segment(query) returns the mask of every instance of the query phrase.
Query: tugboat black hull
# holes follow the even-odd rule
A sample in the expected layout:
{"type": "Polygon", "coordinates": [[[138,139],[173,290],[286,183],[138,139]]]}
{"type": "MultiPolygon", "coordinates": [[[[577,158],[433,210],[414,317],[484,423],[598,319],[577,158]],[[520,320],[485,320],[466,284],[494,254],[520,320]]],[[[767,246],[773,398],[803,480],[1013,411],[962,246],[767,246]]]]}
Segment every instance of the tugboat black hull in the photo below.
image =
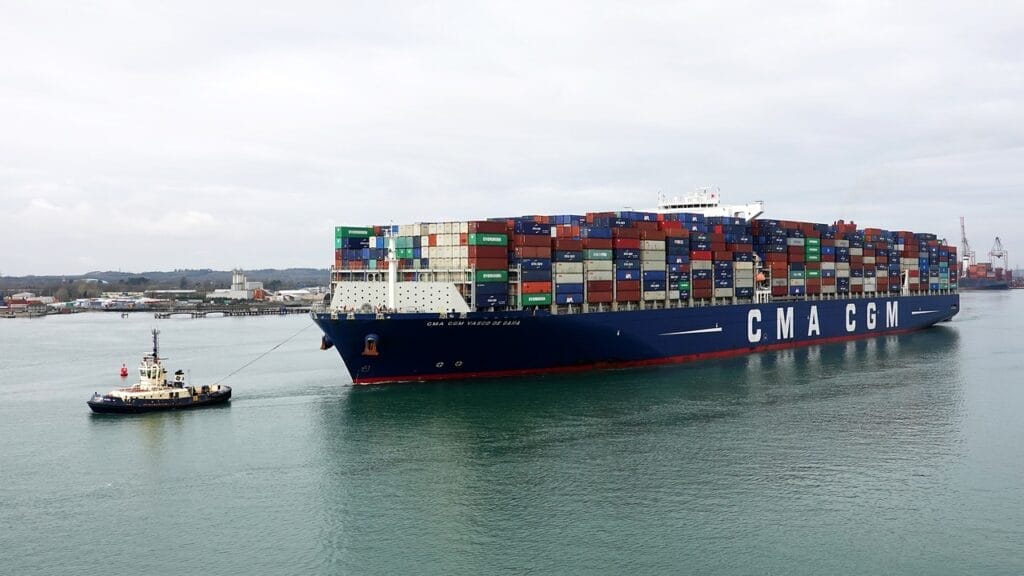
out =
{"type": "Polygon", "coordinates": [[[195,399],[190,397],[174,399],[131,399],[127,401],[123,401],[119,398],[107,396],[95,397],[87,402],[94,413],[119,414],[135,414],[162,411],[198,408],[224,403],[231,398],[231,388],[223,385],[220,390],[206,394],[201,394],[195,399]]]}

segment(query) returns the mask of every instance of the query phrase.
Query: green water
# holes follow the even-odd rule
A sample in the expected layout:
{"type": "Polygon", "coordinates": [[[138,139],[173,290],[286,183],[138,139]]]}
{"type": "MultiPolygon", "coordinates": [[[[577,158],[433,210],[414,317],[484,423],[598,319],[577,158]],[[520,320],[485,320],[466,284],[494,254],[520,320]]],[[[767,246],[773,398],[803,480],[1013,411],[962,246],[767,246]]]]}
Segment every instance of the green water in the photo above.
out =
{"type": "Polygon", "coordinates": [[[306,317],[154,320],[150,315],[87,314],[0,323],[0,575],[283,574],[1024,574],[1024,344],[1024,293],[964,294],[962,313],[950,324],[910,335],[656,369],[481,382],[351,388],[335,351],[319,352],[319,334],[306,317]],[[197,411],[126,417],[92,415],[84,403],[93,392],[114,388],[122,361],[134,367],[149,347],[149,329],[157,324],[169,368],[187,368],[196,384],[214,382],[298,332],[295,338],[226,381],[236,394],[229,406],[197,411]]]}

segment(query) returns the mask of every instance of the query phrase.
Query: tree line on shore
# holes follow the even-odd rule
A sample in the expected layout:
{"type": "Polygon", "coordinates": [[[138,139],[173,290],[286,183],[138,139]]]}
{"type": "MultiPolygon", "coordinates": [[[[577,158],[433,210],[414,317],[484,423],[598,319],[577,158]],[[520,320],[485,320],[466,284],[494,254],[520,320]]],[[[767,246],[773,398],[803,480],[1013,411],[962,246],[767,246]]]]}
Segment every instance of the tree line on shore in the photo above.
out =
{"type": "MultiPolygon", "coordinates": [[[[195,290],[203,293],[217,289],[230,288],[232,271],[217,271],[209,269],[192,270],[159,271],[140,273],[108,272],[92,272],[80,275],[58,276],[0,276],[0,294],[5,296],[24,291],[32,292],[40,296],[52,296],[58,301],[70,301],[81,298],[95,298],[106,292],[141,292],[153,290],[195,290]]],[[[264,288],[269,291],[328,285],[329,273],[327,269],[293,268],[289,269],[270,269],[246,271],[246,280],[263,282],[264,288]]]]}

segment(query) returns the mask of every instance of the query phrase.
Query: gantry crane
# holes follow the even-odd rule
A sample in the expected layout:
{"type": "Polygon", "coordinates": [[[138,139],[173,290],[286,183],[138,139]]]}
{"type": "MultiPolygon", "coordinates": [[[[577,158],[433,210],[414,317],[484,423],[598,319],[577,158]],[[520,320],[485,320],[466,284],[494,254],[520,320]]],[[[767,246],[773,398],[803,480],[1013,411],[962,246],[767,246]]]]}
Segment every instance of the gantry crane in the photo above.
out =
{"type": "Polygon", "coordinates": [[[960,219],[961,233],[961,267],[960,276],[965,276],[967,273],[968,267],[975,264],[975,253],[971,248],[966,236],[964,219],[961,215],[960,219]]]}
{"type": "Polygon", "coordinates": [[[988,253],[992,261],[993,267],[995,267],[996,259],[1002,259],[1002,268],[1005,270],[1009,270],[1008,257],[1008,251],[1004,249],[999,237],[996,237],[992,250],[988,253]]]}

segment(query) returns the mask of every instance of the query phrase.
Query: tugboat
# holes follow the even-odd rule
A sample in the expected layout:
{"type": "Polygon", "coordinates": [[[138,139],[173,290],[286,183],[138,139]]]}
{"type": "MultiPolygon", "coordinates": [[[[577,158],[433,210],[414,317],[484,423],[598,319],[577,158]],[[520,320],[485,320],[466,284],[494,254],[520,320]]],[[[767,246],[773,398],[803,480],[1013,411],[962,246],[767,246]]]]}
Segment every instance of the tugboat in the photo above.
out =
{"type": "Polygon", "coordinates": [[[95,413],[140,413],[165,410],[193,408],[226,402],[231,396],[231,387],[222,385],[207,385],[199,387],[187,385],[183,370],[177,370],[172,381],[167,381],[167,372],[158,353],[158,337],[159,331],[154,329],[152,333],[153,337],[153,352],[143,357],[139,367],[140,381],[132,386],[115,389],[104,395],[95,392],[87,404],[95,413]]]}

